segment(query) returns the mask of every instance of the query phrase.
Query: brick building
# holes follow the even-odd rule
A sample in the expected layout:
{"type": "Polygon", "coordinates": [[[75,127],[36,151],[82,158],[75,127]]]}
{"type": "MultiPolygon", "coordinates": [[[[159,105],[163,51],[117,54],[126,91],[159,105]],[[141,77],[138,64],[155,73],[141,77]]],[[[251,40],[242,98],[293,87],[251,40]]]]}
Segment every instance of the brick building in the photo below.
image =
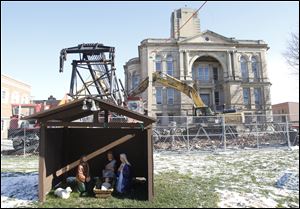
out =
{"type": "Polygon", "coordinates": [[[4,139],[7,134],[7,129],[9,125],[9,121],[10,117],[12,114],[12,104],[29,104],[31,99],[31,87],[30,85],[23,82],[15,79],[6,75],[1,74],[1,140],[3,137],[4,139]]]}

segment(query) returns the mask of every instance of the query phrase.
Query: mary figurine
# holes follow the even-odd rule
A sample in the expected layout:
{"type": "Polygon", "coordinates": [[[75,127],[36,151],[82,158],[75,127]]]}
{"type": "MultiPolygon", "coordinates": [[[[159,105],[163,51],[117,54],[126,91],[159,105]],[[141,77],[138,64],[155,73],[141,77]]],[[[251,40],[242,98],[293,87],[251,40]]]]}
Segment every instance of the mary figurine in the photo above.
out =
{"type": "Polygon", "coordinates": [[[120,158],[121,164],[118,169],[117,176],[117,184],[116,189],[119,193],[123,193],[127,191],[129,191],[128,190],[130,186],[131,175],[130,174],[130,168],[131,164],[129,163],[127,159],[126,154],[120,154],[120,158]]]}

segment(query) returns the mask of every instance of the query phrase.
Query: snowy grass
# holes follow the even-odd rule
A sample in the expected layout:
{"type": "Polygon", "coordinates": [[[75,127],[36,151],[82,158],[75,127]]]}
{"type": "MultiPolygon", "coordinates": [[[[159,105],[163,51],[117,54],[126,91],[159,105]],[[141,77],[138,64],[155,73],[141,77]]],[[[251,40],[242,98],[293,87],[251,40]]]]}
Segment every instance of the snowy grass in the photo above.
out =
{"type": "Polygon", "coordinates": [[[210,154],[201,154],[196,152],[188,154],[182,154],[178,158],[178,154],[165,152],[155,154],[154,169],[156,173],[173,170],[177,170],[181,173],[189,173],[193,176],[200,176],[208,180],[211,178],[217,178],[219,181],[214,190],[220,195],[219,207],[299,207],[299,191],[275,188],[275,182],[287,171],[291,171],[299,174],[299,149],[294,150],[274,149],[272,150],[254,150],[240,151],[210,154]]]}
{"type": "Polygon", "coordinates": [[[38,171],[38,156],[34,155],[20,156],[14,156],[4,155],[6,156],[1,156],[1,173],[4,172],[24,172],[26,173],[31,172],[38,171]]]}
{"type": "MultiPolygon", "coordinates": [[[[111,198],[106,200],[94,198],[79,198],[77,193],[72,193],[71,198],[67,200],[62,200],[55,197],[50,193],[47,197],[46,203],[42,205],[34,203],[36,207],[128,207],[244,207],[264,207],[299,207],[299,190],[294,190],[282,189],[275,187],[275,183],[285,172],[290,171],[299,174],[299,150],[296,146],[293,150],[281,149],[249,150],[241,150],[215,153],[187,152],[175,153],[177,152],[168,152],[154,153],[154,172],[155,200],[151,203],[139,200],[111,198]]],[[[3,186],[2,182],[10,182],[21,183],[12,177],[5,176],[3,171],[14,169],[14,164],[16,169],[22,171],[31,170],[36,165],[37,170],[37,158],[30,159],[35,162],[28,161],[19,156],[18,158],[10,160],[13,165],[5,164],[8,167],[1,167],[1,205],[12,205],[14,201],[22,200],[19,196],[12,197],[18,192],[13,192],[14,187],[9,188],[7,183],[3,186]],[[27,169],[26,162],[29,165],[27,169]]],[[[29,193],[23,192],[21,188],[19,192],[24,194],[23,200],[28,200],[29,202],[33,202],[37,199],[37,174],[34,180],[30,179],[35,175],[31,173],[30,175],[23,174],[24,178],[20,180],[27,182],[24,187],[31,189],[31,193],[36,195],[31,201],[29,193]]],[[[23,206],[17,204],[14,206],[23,206]]]]}
{"type": "Polygon", "coordinates": [[[65,200],[59,199],[53,195],[53,192],[47,196],[47,201],[43,204],[38,204],[35,206],[44,208],[69,207],[77,206],[82,207],[100,207],[121,208],[125,207],[136,208],[145,208],[182,207],[199,207],[212,208],[217,207],[218,195],[213,191],[217,180],[212,178],[208,181],[200,177],[192,177],[189,175],[180,174],[176,172],[168,172],[155,175],[155,180],[154,185],[155,191],[155,198],[153,202],[134,199],[132,197],[121,199],[117,197],[111,197],[107,199],[103,199],[91,197],[79,197],[79,193],[72,193],[71,198],[65,200]]]}

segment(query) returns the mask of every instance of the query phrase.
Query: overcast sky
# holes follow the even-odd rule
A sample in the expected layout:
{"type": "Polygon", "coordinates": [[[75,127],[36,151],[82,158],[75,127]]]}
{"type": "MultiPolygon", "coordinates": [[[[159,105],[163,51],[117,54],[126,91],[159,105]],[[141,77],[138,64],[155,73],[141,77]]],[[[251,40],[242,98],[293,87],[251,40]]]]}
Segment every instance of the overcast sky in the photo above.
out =
{"type": "MultiPolygon", "coordinates": [[[[181,7],[199,8],[204,1],[190,2],[186,1],[176,2],[5,2],[1,1],[1,72],[31,85],[34,99],[46,99],[50,94],[60,100],[67,91],[68,93],[71,74],[70,60],[66,63],[64,72],[59,74],[59,53],[61,49],[74,46],[83,43],[92,43],[99,42],[116,48],[116,65],[118,78],[124,79],[124,72],[123,65],[130,59],[138,56],[138,46],[143,39],[150,38],[170,38],[170,16],[172,11],[181,7]]],[[[224,36],[239,39],[251,39],[256,40],[261,39],[267,42],[270,48],[267,55],[268,72],[272,83],[271,92],[272,103],[291,101],[299,101],[299,89],[298,80],[290,75],[290,71],[282,56],[287,44],[290,33],[299,31],[299,2],[209,2],[199,12],[201,30],[211,30],[224,36]]]]}

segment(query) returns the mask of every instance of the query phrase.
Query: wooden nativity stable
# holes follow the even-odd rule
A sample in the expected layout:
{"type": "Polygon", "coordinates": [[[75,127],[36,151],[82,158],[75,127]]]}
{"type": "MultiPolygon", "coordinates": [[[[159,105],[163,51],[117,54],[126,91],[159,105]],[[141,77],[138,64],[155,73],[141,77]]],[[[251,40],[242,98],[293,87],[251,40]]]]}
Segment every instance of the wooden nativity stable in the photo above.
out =
{"type": "Polygon", "coordinates": [[[23,118],[26,119],[36,119],[40,124],[39,166],[39,201],[44,202],[46,199],[46,195],[54,186],[63,181],[70,176],[76,176],[76,168],[82,155],[86,155],[89,163],[91,176],[100,176],[102,170],[106,162],[106,151],[112,150],[116,159],[118,159],[120,153],[126,153],[128,159],[132,166],[132,173],[134,177],[142,177],[146,178],[146,200],[152,200],[154,195],[153,190],[153,155],[152,132],[152,124],[155,120],[149,117],[127,109],[93,97],[85,97],[57,107],[23,118]],[[91,108],[83,108],[83,104],[87,101],[94,101],[99,108],[97,111],[91,111],[91,108]],[[110,118],[113,113],[133,119],[132,122],[124,121],[117,121],[110,118]],[[82,118],[89,116],[93,118],[93,122],[77,122],[82,118]],[[104,115],[104,120],[99,119],[100,114],[104,115]]]}

